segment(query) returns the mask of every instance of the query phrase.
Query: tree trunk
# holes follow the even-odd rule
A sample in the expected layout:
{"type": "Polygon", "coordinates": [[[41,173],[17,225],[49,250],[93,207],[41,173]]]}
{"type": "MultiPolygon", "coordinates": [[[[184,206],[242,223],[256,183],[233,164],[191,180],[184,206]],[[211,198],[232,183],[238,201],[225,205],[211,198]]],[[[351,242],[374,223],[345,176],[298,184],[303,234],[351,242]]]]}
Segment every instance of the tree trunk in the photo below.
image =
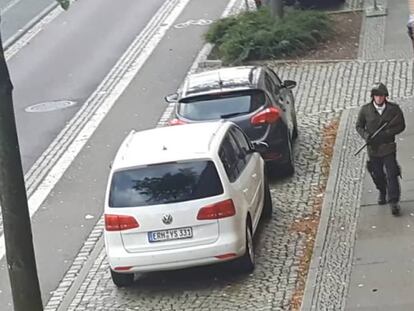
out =
{"type": "Polygon", "coordinates": [[[0,35],[0,202],[2,212],[7,264],[15,311],[39,311],[43,310],[39,283],[37,273],[28,205],[15,121],[12,94],[13,87],[4,55],[2,41],[0,35]]]}
{"type": "Polygon", "coordinates": [[[273,17],[276,18],[282,19],[284,15],[284,7],[283,0],[270,0],[269,3],[271,11],[273,17]]]}

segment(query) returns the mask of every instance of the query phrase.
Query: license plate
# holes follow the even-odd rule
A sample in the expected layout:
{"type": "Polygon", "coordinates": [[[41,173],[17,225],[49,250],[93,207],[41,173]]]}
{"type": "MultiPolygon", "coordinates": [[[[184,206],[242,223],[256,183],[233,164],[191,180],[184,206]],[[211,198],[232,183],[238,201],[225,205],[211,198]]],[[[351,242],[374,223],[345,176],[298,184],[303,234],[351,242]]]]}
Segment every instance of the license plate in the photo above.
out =
{"type": "Polygon", "coordinates": [[[148,238],[149,242],[158,242],[174,240],[185,239],[192,238],[193,236],[193,232],[191,227],[186,227],[182,228],[178,228],[174,229],[163,230],[148,232],[148,238]]]}

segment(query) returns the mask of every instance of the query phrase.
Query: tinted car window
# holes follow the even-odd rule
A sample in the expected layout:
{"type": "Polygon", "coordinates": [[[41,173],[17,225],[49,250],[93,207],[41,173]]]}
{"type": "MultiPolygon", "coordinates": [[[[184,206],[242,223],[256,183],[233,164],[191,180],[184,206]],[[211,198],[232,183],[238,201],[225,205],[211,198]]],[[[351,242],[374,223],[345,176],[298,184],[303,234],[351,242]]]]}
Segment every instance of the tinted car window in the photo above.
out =
{"type": "Polygon", "coordinates": [[[206,120],[215,120],[223,118],[227,118],[250,113],[257,110],[259,107],[263,106],[265,102],[264,93],[261,91],[250,92],[249,93],[243,92],[210,95],[206,96],[202,96],[181,100],[177,110],[178,114],[188,119],[197,121],[206,120]]]}
{"type": "Polygon", "coordinates": [[[220,151],[219,155],[225,168],[228,177],[231,182],[235,181],[239,176],[245,167],[247,162],[245,151],[241,149],[240,144],[236,140],[233,135],[227,135],[223,141],[220,151]]]}
{"type": "Polygon", "coordinates": [[[242,172],[245,167],[247,162],[246,161],[245,155],[243,151],[242,149],[241,151],[240,145],[236,141],[233,135],[231,135],[230,137],[229,135],[229,140],[236,155],[235,166],[236,164],[238,175],[242,172]]]}
{"type": "Polygon", "coordinates": [[[189,162],[178,162],[158,164],[137,168],[115,172],[112,178],[110,190],[109,203],[109,207],[133,207],[180,202],[199,199],[212,196],[218,195],[223,193],[223,188],[215,166],[212,161],[193,161],[189,162]]]}
{"type": "Polygon", "coordinates": [[[238,161],[236,151],[235,151],[232,143],[231,143],[229,135],[226,135],[226,136],[223,140],[221,147],[219,151],[219,156],[222,162],[230,182],[231,182],[235,181],[238,177],[239,173],[237,162],[238,161]]]}
{"type": "Polygon", "coordinates": [[[232,127],[230,131],[233,136],[239,147],[238,149],[239,151],[239,158],[244,160],[247,163],[251,156],[250,152],[251,148],[250,144],[243,132],[239,129],[235,127],[232,127]]]}
{"type": "Polygon", "coordinates": [[[265,83],[266,89],[273,95],[271,96],[275,95],[277,90],[274,85],[269,75],[267,73],[265,76],[265,83]]]}
{"type": "Polygon", "coordinates": [[[282,84],[282,83],[278,76],[271,70],[269,70],[269,74],[271,79],[272,80],[274,85],[276,89],[274,90],[278,91],[281,88],[282,84]]]}

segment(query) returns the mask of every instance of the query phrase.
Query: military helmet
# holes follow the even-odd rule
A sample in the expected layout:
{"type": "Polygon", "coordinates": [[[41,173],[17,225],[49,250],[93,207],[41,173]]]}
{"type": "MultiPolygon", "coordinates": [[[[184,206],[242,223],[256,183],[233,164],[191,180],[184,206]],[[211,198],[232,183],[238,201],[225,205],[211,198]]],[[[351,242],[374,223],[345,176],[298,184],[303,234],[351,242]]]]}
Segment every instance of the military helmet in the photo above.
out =
{"type": "Polygon", "coordinates": [[[371,97],[376,96],[389,96],[388,90],[384,83],[379,82],[375,84],[371,90],[371,97]]]}

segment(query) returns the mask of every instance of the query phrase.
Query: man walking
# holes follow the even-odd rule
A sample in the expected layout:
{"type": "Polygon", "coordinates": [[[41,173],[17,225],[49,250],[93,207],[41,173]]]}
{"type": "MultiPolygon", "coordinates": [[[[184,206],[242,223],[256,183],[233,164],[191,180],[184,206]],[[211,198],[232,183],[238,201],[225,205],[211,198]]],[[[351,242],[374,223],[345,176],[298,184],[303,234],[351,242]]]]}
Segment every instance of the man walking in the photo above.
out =
{"type": "Polygon", "coordinates": [[[405,122],[402,110],[398,105],[387,100],[389,94],[386,86],[382,83],[376,83],[371,91],[371,101],[367,104],[361,107],[356,124],[356,129],[359,134],[368,143],[368,157],[367,168],[379,193],[378,204],[383,205],[387,203],[387,198],[393,215],[399,215],[400,209],[399,203],[400,199],[400,191],[399,176],[401,176],[401,171],[396,159],[396,149],[395,136],[405,130],[405,122]],[[386,123],[385,127],[374,137],[372,137],[375,132],[386,123]]]}

